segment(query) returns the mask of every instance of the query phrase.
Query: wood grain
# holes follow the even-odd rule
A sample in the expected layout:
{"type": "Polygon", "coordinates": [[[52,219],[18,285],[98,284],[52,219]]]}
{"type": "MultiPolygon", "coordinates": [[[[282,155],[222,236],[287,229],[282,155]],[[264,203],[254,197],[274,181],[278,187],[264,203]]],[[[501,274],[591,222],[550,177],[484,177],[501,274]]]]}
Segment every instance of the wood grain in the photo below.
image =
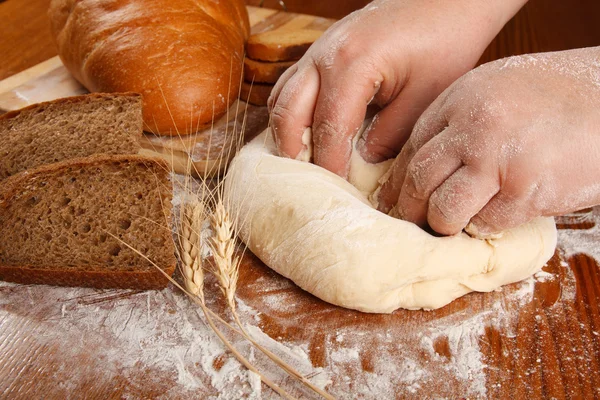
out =
{"type": "Polygon", "coordinates": [[[53,40],[50,33],[50,25],[46,15],[50,0],[8,0],[0,3],[0,52],[2,60],[0,64],[0,80],[4,79],[50,58],[57,54],[53,40]]]}

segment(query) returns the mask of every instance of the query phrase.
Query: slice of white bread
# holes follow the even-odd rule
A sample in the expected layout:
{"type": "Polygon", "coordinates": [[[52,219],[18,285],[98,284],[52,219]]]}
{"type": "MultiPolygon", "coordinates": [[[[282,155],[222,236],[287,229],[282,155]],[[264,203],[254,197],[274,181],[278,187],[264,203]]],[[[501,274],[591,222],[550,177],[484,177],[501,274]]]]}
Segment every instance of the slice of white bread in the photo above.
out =
{"type": "Polygon", "coordinates": [[[143,133],[142,110],[142,99],[140,95],[132,93],[98,94],[69,97],[32,105],[0,116],[0,181],[21,171],[46,164],[99,153],[112,154],[136,154],[140,149],[139,140],[143,133]]]}
{"type": "Polygon", "coordinates": [[[256,60],[273,62],[280,61],[293,61],[298,60],[305,54],[308,49],[323,33],[322,31],[306,29],[287,31],[281,30],[268,31],[249,36],[246,46],[246,51],[247,57],[256,60]]]}
{"type": "Polygon", "coordinates": [[[244,80],[248,82],[275,84],[281,75],[290,67],[295,64],[295,61],[269,62],[256,61],[249,58],[245,58],[244,63],[244,80]]]}
{"type": "Polygon", "coordinates": [[[0,183],[0,280],[27,284],[42,284],[104,288],[156,289],[164,287],[168,282],[161,272],[114,237],[132,246],[158,265],[169,277],[174,271],[176,262],[170,224],[172,188],[168,166],[161,161],[136,155],[96,155],[47,165],[12,176],[0,183]]]}

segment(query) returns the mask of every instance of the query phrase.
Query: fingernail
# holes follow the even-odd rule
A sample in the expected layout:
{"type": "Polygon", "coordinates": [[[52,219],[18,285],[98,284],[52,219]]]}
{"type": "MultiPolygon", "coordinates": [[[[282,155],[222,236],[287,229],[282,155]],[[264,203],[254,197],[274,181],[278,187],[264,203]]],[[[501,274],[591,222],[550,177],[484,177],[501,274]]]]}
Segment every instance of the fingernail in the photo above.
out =
{"type": "Polygon", "coordinates": [[[479,218],[475,217],[471,219],[471,220],[464,229],[465,232],[472,237],[478,239],[497,239],[503,236],[502,232],[493,233],[489,228],[485,222],[479,218]]]}

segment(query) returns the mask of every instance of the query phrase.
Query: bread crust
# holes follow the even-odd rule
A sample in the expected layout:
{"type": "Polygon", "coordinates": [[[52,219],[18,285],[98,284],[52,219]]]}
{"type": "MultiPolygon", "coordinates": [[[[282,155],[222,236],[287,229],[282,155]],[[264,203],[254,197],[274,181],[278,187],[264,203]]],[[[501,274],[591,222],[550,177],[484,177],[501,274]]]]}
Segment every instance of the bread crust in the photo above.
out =
{"type": "Polygon", "coordinates": [[[275,85],[256,83],[250,83],[243,81],[240,91],[240,99],[254,105],[261,106],[266,106],[271,92],[274,86],[275,85]]]}
{"type": "MultiPolygon", "coordinates": [[[[31,266],[14,266],[0,265],[0,280],[10,282],[22,284],[41,284],[57,286],[79,286],[96,288],[101,289],[126,289],[149,290],[162,289],[166,287],[169,281],[161,272],[155,269],[146,271],[123,271],[115,272],[48,269],[35,268],[31,266]]],[[[164,267],[163,271],[169,276],[173,275],[175,268],[175,264],[164,267]]]]}
{"type": "Polygon", "coordinates": [[[91,93],[75,96],[66,97],[34,104],[22,108],[17,110],[13,110],[0,115],[0,121],[11,119],[26,111],[44,107],[51,104],[63,104],[78,103],[89,99],[114,98],[125,96],[127,97],[138,98],[140,102],[143,98],[139,93],[131,92],[119,92],[117,93],[91,93]]]}
{"type": "Polygon", "coordinates": [[[271,62],[266,62],[256,61],[245,57],[244,64],[244,80],[248,82],[265,83],[275,84],[281,75],[290,67],[295,64],[295,61],[271,62]]]}
{"type": "MultiPolygon", "coordinates": [[[[0,280],[8,281],[23,284],[45,284],[61,286],[79,286],[101,288],[157,289],[164,288],[169,282],[165,275],[171,276],[174,272],[176,265],[175,252],[170,230],[165,230],[166,242],[166,265],[159,265],[163,273],[156,268],[149,269],[129,270],[98,270],[86,265],[66,267],[62,269],[56,266],[9,265],[3,264],[0,260],[0,280]]],[[[166,175],[169,168],[166,162],[160,159],[137,155],[115,155],[99,154],[92,156],[43,165],[32,170],[27,170],[5,179],[0,186],[0,216],[10,204],[12,198],[20,195],[25,184],[39,177],[45,177],[49,174],[72,168],[110,163],[120,164],[125,163],[139,163],[144,164],[151,163],[156,171],[163,171],[166,175]]],[[[167,206],[167,215],[171,215],[170,198],[167,206]]]]}
{"type": "Polygon", "coordinates": [[[293,31],[283,31],[277,30],[264,32],[249,36],[246,46],[246,52],[248,57],[254,60],[270,62],[291,61],[295,61],[300,59],[314,42],[322,35],[322,31],[307,29],[293,31]]]}
{"type": "Polygon", "coordinates": [[[49,11],[52,30],[61,60],[76,79],[92,92],[113,92],[134,91],[142,94],[144,102],[144,118],[146,130],[163,135],[182,135],[192,133],[224,114],[238,93],[245,41],[249,33],[249,23],[247,11],[242,0],[222,0],[218,2],[206,0],[52,0],[49,11]]]}

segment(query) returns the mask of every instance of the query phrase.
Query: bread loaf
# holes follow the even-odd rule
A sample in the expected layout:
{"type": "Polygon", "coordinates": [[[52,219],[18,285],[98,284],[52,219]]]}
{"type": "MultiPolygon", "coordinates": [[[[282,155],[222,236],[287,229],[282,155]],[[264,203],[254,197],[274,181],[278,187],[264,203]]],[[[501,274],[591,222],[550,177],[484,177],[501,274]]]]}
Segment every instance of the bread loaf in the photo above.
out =
{"type": "Polygon", "coordinates": [[[323,31],[308,29],[286,31],[282,30],[267,31],[250,36],[246,46],[247,57],[256,60],[272,62],[285,61],[293,61],[298,60],[305,54],[308,49],[323,33],[323,31]]]}
{"type": "Polygon", "coordinates": [[[13,282],[106,288],[154,289],[164,287],[168,281],[154,266],[112,236],[116,236],[145,255],[170,276],[174,271],[175,265],[174,249],[170,226],[172,188],[168,168],[163,162],[135,155],[98,155],[43,166],[17,174],[3,181],[0,187],[0,279],[13,282]]]}
{"type": "Polygon", "coordinates": [[[24,170],[46,164],[99,153],[112,154],[136,154],[140,149],[139,141],[143,130],[141,95],[132,93],[123,94],[94,94],[70,97],[32,105],[23,109],[10,112],[0,116],[0,180],[24,170]]]}
{"type": "Polygon", "coordinates": [[[225,113],[229,105],[237,96],[241,74],[245,40],[249,33],[248,15],[242,0],[52,0],[49,11],[52,29],[61,59],[69,71],[90,91],[111,92],[133,91],[143,94],[145,129],[164,135],[172,135],[192,133],[225,113]]]}
{"type": "Polygon", "coordinates": [[[295,64],[295,61],[271,62],[264,62],[252,60],[247,57],[244,61],[244,80],[248,82],[275,84],[281,75],[290,67],[295,64]]]}

